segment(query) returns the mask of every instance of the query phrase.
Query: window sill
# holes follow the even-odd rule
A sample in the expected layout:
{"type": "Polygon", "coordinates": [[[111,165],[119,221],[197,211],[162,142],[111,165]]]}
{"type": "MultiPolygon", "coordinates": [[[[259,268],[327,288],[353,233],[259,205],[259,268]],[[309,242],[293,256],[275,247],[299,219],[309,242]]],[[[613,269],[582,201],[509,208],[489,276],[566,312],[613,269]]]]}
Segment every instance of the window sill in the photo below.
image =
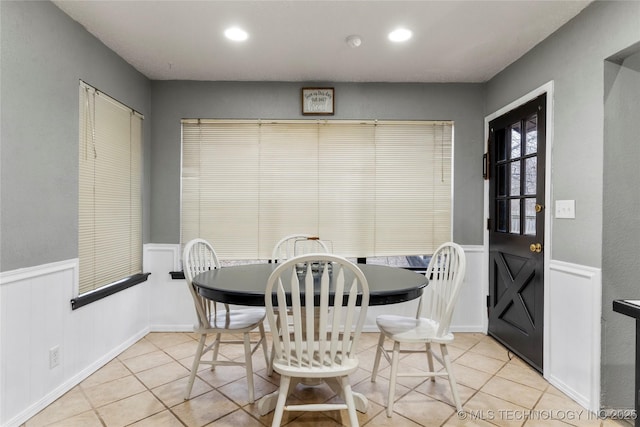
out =
{"type": "Polygon", "coordinates": [[[71,300],[71,304],[72,310],[74,310],[111,295],[146,281],[148,277],[151,273],[139,273],[92,291],[79,296],[71,300]]]}
{"type": "Polygon", "coordinates": [[[185,279],[184,272],[185,271],[172,271],[168,273],[171,275],[171,279],[175,280],[184,279],[185,279]]]}

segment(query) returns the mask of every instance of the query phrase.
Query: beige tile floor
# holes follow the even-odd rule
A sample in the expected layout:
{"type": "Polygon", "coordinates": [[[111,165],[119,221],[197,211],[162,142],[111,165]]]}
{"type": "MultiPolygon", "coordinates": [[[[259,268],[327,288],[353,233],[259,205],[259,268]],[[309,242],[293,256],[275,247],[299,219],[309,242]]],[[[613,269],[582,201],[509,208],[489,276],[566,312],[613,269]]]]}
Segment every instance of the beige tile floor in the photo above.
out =
{"type": "MultiPolygon", "coordinates": [[[[177,426],[261,427],[270,425],[271,415],[260,417],[255,404],[248,404],[246,377],[242,367],[218,367],[214,372],[203,366],[199,371],[190,400],[184,402],[183,395],[198,337],[189,333],[150,333],[27,422],[23,427],[49,426],[80,427],[105,426],[170,427],[177,426]]],[[[369,381],[378,334],[366,333],[360,342],[360,368],[351,378],[352,387],[369,399],[369,408],[365,414],[358,413],[360,425],[369,427],[456,426],[618,426],[625,423],[598,419],[548,383],[537,373],[491,338],[482,334],[458,333],[450,350],[464,408],[464,414],[457,414],[451,400],[447,381],[439,378],[435,383],[419,377],[399,378],[393,417],[388,419],[385,412],[389,367],[383,359],[376,384],[369,381]]],[[[303,426],[327,427],[349,425],[346,410],[325,412],[286,413],[282,424],[290,427],[303,426]]],[[[277,390],[278,376],[267,377],[263,354],[259,350],[254,355],[256,398],[277,390]]],[[[312,398],[316,401],[325,401],[337,398],[325,385],[307,389],[299,385],[294,397],[301,399],[312,398]]],[[[413,354],[404,356],[402,363],[406,369],[418,372],[426,366],[426,357],[413,354]]],[[[227,345],[221,349],[221,354],[230,360],[243,356],[238,346],[227,345]]]]}

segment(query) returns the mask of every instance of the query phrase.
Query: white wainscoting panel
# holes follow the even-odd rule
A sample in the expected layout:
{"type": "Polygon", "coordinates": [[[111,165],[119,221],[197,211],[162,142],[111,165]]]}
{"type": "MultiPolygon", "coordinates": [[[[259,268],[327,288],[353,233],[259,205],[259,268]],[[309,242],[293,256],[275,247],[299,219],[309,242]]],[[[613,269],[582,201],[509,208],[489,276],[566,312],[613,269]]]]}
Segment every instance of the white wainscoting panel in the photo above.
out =
{"type": "Polygon", "coordinates": [[[147,283],[140,284],[72,311],[70,302],[77,288],[78,274],[78,259],[65,261],[0,273],[0,426],[19,426],[149,332],[149,288],[147,283]],[[53,368],[49,368],[49,349],[59,346],[60,364],[53,368]]]}
{"type": "Polygon", "coordinates": [[[545,361],[544,376],[548,381],[584,407],[596,413],[600,408],[599,398],[600,392],[601,328],[601,298],[602,290],[601,269],[551,260],[550,270],[545,299],[547,316],[545,320],[545,330],[548,356],[545,361]]]}
{"type": "Polygon", "coordinates": [[[168,332],[181,332],[192,331],[197,320],[193,301],[184,279],[171,279],[170,271],[182,271],[180,244],[146,244],[144,254],[144,263],[146,271],[151,272],[149,283],[152,290],[150,297],[150,327],[151,331],[168,332]]]}
{"type": "Polygon", "coordinates": [[[486,333],[487,313],[486,294],[487,284],[487,264],[485,260],[484,246],[463,246],[466,257],[466,275],[452,319],[451,328],[453,332],[479,332],[486,333]]]}
{"type": "MultiPolygon", "coordinates": [[[[152,331],[191,331],[196,320],[193,303],[183,280],[170,279],[169,271],[179,271],[181,267],[180,245],[168,244],[147,244],[145,248],[144,256],[145,270],[152,273],[148,280],[151,288],[150,327],[152,331]]],[[[466,277],[452,321],[452,330],[458,332],[485,332],[486,316],[486,283],[486,271],[483,246],[464,246],[464,250],[467,258],[467,266],[466,277]]],[[[370,332],[378,331],[374,320],[378,314],[400,314],[415,313],[417,306],[417,300],[398,304],[382,306],[370,306],[368,312],[364,330],[370,332]]]]}

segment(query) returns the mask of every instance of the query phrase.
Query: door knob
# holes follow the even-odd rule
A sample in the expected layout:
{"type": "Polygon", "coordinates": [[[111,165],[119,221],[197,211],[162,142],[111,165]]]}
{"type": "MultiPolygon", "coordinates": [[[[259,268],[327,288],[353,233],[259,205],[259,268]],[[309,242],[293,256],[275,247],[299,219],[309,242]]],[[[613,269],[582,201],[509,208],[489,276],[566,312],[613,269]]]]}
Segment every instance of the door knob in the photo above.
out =
{"type": "Polygon", "coordinates": [[[540,253],[542,250],[542,245],[539,243],[532,243],[530,246],[530,250],[531,252],[540,253]]]}
{"type": "Polygon", "coordinates": [[[535,206],[535,210],[537,214],[538,213],[542,211],[544,207],[544,206],[540,204],[536,204],[535,206]]]}

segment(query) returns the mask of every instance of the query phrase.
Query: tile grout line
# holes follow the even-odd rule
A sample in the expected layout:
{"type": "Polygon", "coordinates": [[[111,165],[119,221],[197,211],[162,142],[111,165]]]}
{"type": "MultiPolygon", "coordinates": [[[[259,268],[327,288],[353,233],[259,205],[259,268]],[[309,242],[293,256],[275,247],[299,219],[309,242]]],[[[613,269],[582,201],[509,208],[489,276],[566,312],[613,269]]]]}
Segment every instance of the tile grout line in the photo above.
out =
{"type": "MultiPolygon", "coordinates": [[[[481,385],[476,389],[474,387],[474,391],[472,395],[464,402],[467,403],[480,392],[482,388],[490,382],[496,375],[509,361],[504,362],[500,369],[499,369],[494,373],[481,385]]],[[[479,344],[483,340],[480,340],[467,349],[455,359],[451,361],[452,364],[466,354],[470,352],[474,354],[482,354],[470,351],[479,344]]],[[[454,416],[457,416],[458,412],[454,411],[455,412],[440,425],[443,426],[447,423],[452,420],[454,416]]],[[[496,424],[489,422],[489,424],[496,425],[496,424]]],[[[482,355],[486,357],[490,357],[491,356],[482,355]]],[[[475,368],[468,367],[467,368],[473,369],[475,368]]],[[[463,408],[463,412],[467,412],[463,408]]],[[[456,380],[457,385],[459,380],[456,380]]],[[[498,358],[494,360],[499,360],[498,358]]]]}
{"type": "MultiPolygon", "coordinates": [[[[125,363],[125,360],[146,355],[152,352],[161,351],[170,361],[179,365],[186,368],[179,360],[167,351],[173,347],[183,344],[190,343],[195,340],[191,333],[183,333],[188,339],[181,343],[174,343],[168,346],[164,344],[161,346],[149,338],[149,334],[133,345],[145,340],[156,349],[123,359],[121,357],[128,349],[125,350],[113,359],[118,361],[126,370],[130,375],[143,385],[144,391],[138,392],[124,398],[118,399],[102,406],[106,406],[142,393],[147,390],[157,401],[159,401],[164,409],[133,422],[136,423],[146,420],[167,410],[181,425],[188,427],[188,424],[174,412],[173,408],[182,403],[177,403],[171,407],[161,399],[159,395],[139,378],[137,374],[150,370],[156,367],[147,368],[136,373],[125,363]]],[[[452,359],[452,363],[469,354],[484,357],[502,362],[501,366],[485,381],[477,387],[464,386],[474,391],[464,402],[467,403],[479,394],[488,383],[495,378],[536,389],[536,388],[512,379],[503,377],[496,375],[510,363],[518,363],[518,358],[507,350],[507,360],[490,356],[487,352],[475,351],[473,349],[479,350],[479,346],[483,341],[492,339],[487,336],[483,336],[469,346],[460,347],[454,346],[458,351],[463,351],[454,359],[452,359]]],[[[219,389],[223,387],[235,383],[241,379],[234,380],[217,387],[202,378],[196,372],[196,377],[217,392],[226,399],[232,402],[235,407],[231,412],[222,415],[206,424],[208,426],[212,426],[221,419],[239,411],[261,425],[266,425],[263,421],[245,408],[248,404],[244,406],[229,395],[219,389]]],[[[106,421],[100,415],[99,410],[90,399],[83,385],[84,381],[78,384],[80,392],[103,427],[109,427],[106,421]]],[[[444,396],[435,397],[421,392],[418,388],[424,385],[426,381],[430,381],[429,376],[426,379],[411,387],[407,393],[415,392],[425,396],[434,401],[442,403],[451,406],[450,402],[446,401],[444,396]]],[[[538,405],[543,398],[551,389],[551,384],[544,380],[547,383],[544,389],[533,405],[533,409],[538,405]]],[[[418,420],[410,418],[403,414],[394,411],[394,415],[398,416],[416,423],[420,425],[425,425],[422,420],[418,420]]],[[[354,387],[370,379],[371,371],[363,367],[362,368],[366,375],[361,380],[352,386],[354,387]]],[[[372,425],[375,419],[385,412],[383,411],[364,421],[362,425],[372,425]]],[[[455,420],[456,413],[454,409],[454,413],[444,420],[441,425],[455,420]]],[[[358,353],[363,353],[376,348],[378,344],[374,344],[362,349],[358,353]]],[[[293,425],[300,417],[304,416],[307,412],[301,412],[299,416],[289,420],[289,424],[293,425]]],[[[156,388],[178,381],[185,377],[181,377],[156,386],[156,388]]],[[[337,424],[341,423],[342,417],[334,418],[329,416],[328,418],[337,424]]],[[[109,383],[129,376],[127,375],[120,378],[112,379],[103,383],[97,384],[95,386],[109,383]]],[[[277,386],[275,383],[264,378],[255,371],[253,373],[263,380],[268,382],[277,386]]],[[[509,403],[518,404],[490,394],[489,395],[509,403]]],[[[480,372],[488,373],[466,365],[461,365],[469,369],[477,370],[480,372]]],[[[529,420],[527,416],[521,425],[526,425],[529,420]]],[[[80,414],[75,414],[70,417],[66,417],[62,422],[80,414]]],[[[209,392],[198,394],[196,397],[204,395],[209,392]]],[[[483,420],[490,424],[494,424],[487,420],[483,420]]],[[[604,423],[601,419],[600,423],[601,427],[604,423]]],[[[336,396],[333,394],[329,400],[336,396]]],[[[491,341],[501,346],[498,342],[491,341]]],[[[441,366],[439,370],[445,369],[441,366]]],[[[524,370],[528,367],[523,366],[524,370]]],[[[460,384],[458,377],[457,383],[460,384]]],[[[475,337],[475,334],[470,335],[475,337]]]]}
{"type": "MultiPolygon", "coordinates": [[[[251,413],[244,409],[244,406],[241,405],[232,398],[219,389],[220,388],[234,383],[240,380],[239,379],[226,383],[222,386],[216,387],[201,377],[197,370],[196,374],[196,378],[205,383],[213,389],[210,391],[216,391],[237,406],[237,408],[230,412],[221,416],[205,425],[207,426],[212,425],[217,421],[239,410],[243,412],[253,419],[260,423],[261,425],[265,425],[251,413]]],[[[170,412],[184,425],[188,427],[186,423],[172,410],[172,407],[167,407],[170,412]]],[[[182,366],[185,366],[177,359],[170,354],[163,348],[161,350],[176,362],[182,366]]],[[[208,393],[209,391],[185,400],[185,402],[195,397],[198,397],[208,393]]],[[[190,336],[193,340],[197,342],[195,338],[190,336]]],[[[228,359],[223,353],[222,356],[228,359]]],[[[256,404],[258,399],[253,403],[256,404]]],[[[257,375],[255,371],[253,375],[257,375]]],[[[189,373],[192,371],[189,368],[189,373]]],[[[258,375],[261,379],[263,377],[258,375]]],[[[154,392],[150,389],[148,390],[152,392],[154,392]]],[[[179,404],[173,405],[178,406],[179,404]]]]}

